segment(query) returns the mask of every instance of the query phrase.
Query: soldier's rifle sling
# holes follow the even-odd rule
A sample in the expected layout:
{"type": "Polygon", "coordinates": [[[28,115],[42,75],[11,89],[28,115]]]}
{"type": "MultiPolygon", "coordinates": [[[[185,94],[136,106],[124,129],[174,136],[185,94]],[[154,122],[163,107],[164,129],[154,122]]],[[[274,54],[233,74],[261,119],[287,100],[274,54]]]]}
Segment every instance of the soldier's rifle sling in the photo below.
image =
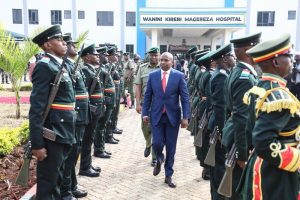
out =
{"type": "Polygon", "coordinates": [[[95,89],[97,82],[99,82],[99,76],[101,71],[101,67],[100,65],[97,69],[97,70],[94,75],[93,78],[90,90],[90,95],[92,95],[95,89]]]}
{"type": "Polygon", "coordinates": [[[62,61],[61,67],[55,77],[55,78],[54,82],[50,85],[52,85],[46,108],[43,114],[43,123],[44,123],[48,115],[52,104],[55,98],[59,88],[60,83],[64,73],[68,71],[67,70],[65,67],[65,63],[67,59],[70,49],[68,45],[67,51],[63,58],[63,63],[62,61]]]}

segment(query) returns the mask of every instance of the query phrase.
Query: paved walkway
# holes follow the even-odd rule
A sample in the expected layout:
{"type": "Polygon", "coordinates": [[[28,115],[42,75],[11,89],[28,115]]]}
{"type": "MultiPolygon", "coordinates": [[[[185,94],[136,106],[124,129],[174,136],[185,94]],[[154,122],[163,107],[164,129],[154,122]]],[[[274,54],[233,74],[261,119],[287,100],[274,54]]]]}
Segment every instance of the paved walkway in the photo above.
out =
{"type": "Polygon", "coordinates": [[[193,199],[202,200],[210,200],[209,181],[204,181],[201,177],[201,168],[198,161],[195,157],[193,143],[193,139],[188,131],[182,129],[179,134],[177,149],[175,160],[173,180],[177,185],[176,189],[169,188],[164,182],[164,172],[163,167],[160,174],[156,177],[152,176],[153,169],[150,164],[151,156],[144,158],[143,153],[145,145],[143,136],[140,127],[140,116],[133,110],[127,110],[121,113],[119,123],[119,127],[124,129],[123,135],[116,135],[116,138],[120,139],[119,145],[106,145],[107,150],[111,151],[113,155],[111,159],[107,159],[93,158],[93,166],[101,166],[102,170],[100,177],[94,178],[83,177],[79,176],[78,180],[80,187],[88,191],[89,195],[82,200],[96,200],[100,199],[111,200],[128,199],[132,200],[141,199],[158,200],[162,199],[183,200],[193,199]]]}

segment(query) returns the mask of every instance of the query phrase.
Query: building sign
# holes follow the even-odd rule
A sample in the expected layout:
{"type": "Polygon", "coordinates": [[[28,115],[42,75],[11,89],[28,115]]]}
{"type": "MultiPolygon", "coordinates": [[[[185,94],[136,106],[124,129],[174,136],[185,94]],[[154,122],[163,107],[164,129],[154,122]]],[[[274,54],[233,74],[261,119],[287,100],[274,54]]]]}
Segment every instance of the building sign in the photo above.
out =
{"type": "Polygon", "coordinates": [[[245,15],[244,13],[238,14],[189,14],[185,15],[179,14],[142,14],[141,12],[140,19],[140,24],[141,26],[146,25],[245,25],[245,15]]]}

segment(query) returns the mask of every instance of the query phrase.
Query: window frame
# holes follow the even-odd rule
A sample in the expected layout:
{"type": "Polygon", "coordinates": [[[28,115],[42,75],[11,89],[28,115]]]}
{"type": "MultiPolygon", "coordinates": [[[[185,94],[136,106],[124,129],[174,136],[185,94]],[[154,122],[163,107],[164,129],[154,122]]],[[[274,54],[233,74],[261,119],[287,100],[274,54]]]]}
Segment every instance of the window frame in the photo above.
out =
{"type": "Polygon", "coordinates": [[[96,15],[97,19],[96,18],[97,24],[97,26],[114,26],[114,11],[96,11],[96,15]],[[112,20],[110,21],[107,20],[111,17],[112,17],[112,20]],[[103,15],[103,14],[108,14],[105,18],[103,15]],[[103,20],[105,21],[101,21],[101,19],[103,20]],[[103,17],[104,19],[101,18],[103,17]],[[106,18],[108,19],[105,19],[106,18]]]}
{"type": "Polygon", "coordinates": [[[28,9],[28,18],[29,24],[39,24],[39,18],[38,9],[28,9]],[[35,21],[34,21],[31,19],[32,13],[35,13],[35,21]]]}
{"type": "Polygon", "coordinates": [[[275,24],[275,11],[258,11],[257,14],[257,24],[255,24],[259,27],[270,26],[274,26],[275,24]],[[266,21],[263,19],[267,18],[267,21],[266,21]],[[266,16],[263,15],[268,15],[266,16]]]}
{"type": "Polygon", "coordinates": [[[136,25],[136,12],[134,11],[126,11],[126,27],[135,27],[136,25]],[[130,23],[129,20],[129,18],[130,20],[133,15],[134,17],[134,19],[133,23],[130,23]]]}
{"type": "Polygon", "coordinates": [[[23,23],[22,20],[23,22],[22,17],[22,9],[13,8],[12,11],[12,18],[13,24],[21,24],[23,23]]]}
{"type": "Polygon", "coordinates": [[[62,11],[60,10],[52,10],[50,11],[51,15],[51,25],[59,24],[62,25],[62,11]],[[53,14],[60,13],[60,16],[58,16],[58,19],[60,17],[60,20],[61,21],[58,20],[57,22],[55,18],[55,21],[53,21],[52,14],[53,11],[55,13],[53,14]]]}

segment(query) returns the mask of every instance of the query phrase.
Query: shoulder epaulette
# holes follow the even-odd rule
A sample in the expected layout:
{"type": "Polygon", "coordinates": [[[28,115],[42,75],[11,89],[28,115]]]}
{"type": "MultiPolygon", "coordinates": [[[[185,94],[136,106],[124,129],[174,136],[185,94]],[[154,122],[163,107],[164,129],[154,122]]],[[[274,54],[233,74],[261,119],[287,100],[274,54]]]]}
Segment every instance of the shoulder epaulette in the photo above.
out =
{"type": "Polygon", "coordinates": [[[225,71],[227,70],[222,69],[218,70],[221,71],[219,72],[225,75],[228,76],[227,72],[225,71]]]}
{"type": "Polygon", "coordinates": [[[242,71],[239,79],[249,79],[250,75],[250,71],[247,69],[243,69],[242,71]]]}
{"type": "Polygon", "coordinates": [[[144,63],[140,65],[140,68],[147,66],[148,66],[148,63],[144,63]]]}
{"type": "Polygon", "coordinates": [[[249,97],[250,93],[258,95],[259,97],[257,100],[255,108],[256,108],[256,117],[260,111],[262,112],[266,112],[268,113],[276,111],[281,111],[285,109],[289,110],[292,115],[296,113],[299,114],[300,112],[300,103],[296,97],[286,88],[279,87],[268,90],[254,86],[254,87],[247,92],[244,96],[244,103],[250,104],[249,103],[249,97]]]}
{"type": "Polygon", "coordinates": [[[250,95],[253,94],[257,95],[259,98],[263,98],[266,93],[266,90],[263,88],[255,86],[254,86],[244,94],[243,99],[244,104],[245,104],[249,105],[250,103],[250,95]]]}
{"type": "Polygon", "coordinates": [[[45,56],[43,57],[38,61],[45,63],[49,64],[48,63],[50,62],[50,58],[45,56]]]}

